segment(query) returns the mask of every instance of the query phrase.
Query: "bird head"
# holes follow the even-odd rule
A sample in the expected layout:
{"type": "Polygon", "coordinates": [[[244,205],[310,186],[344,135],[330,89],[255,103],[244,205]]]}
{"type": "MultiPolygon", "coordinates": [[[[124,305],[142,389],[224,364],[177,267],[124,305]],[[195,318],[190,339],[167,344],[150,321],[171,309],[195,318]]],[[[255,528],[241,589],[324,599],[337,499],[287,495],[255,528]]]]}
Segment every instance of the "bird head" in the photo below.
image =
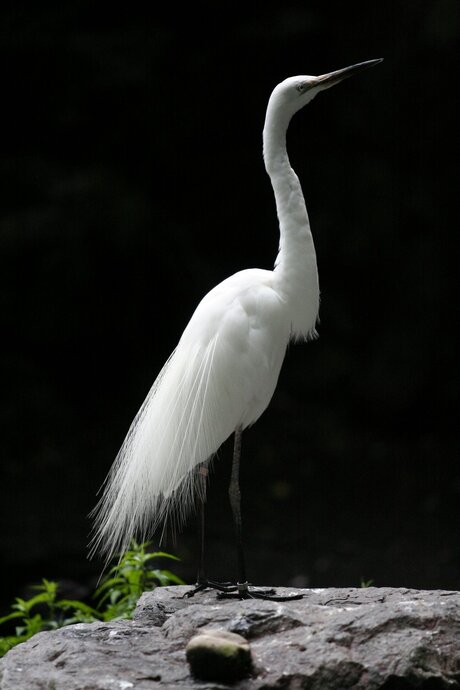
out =
{"type": "Polygon", "coordinates": [[[276,86],[271,96],[272,107],[285,111],[290,117],[307,104],[321,91],[325,90],[339,83],[345,79],[361,71],[382,62],[381,58],[355,64],[351,66],[318,76],[301,75],[287,78],[276,86]]]}

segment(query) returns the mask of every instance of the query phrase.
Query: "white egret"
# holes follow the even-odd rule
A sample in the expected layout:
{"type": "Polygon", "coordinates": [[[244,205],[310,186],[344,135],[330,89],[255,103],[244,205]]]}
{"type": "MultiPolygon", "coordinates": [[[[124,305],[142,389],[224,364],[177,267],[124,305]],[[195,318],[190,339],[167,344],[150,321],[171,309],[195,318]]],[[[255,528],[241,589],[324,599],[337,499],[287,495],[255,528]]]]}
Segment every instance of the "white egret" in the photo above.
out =
{"type": "MultiPolygon", "coordinates": [[[[274,192],[280,231],[279,250],[273,270],[250,269],[238,272],[217,285],[202,299],[191,318],[176,348],[164,366],[132,424],[106,481],[104,493],[95,510],[96,521],[93,551],[100,548],[109,558],[117,551],[126,549],[134,536],[144,538],[169,518],[182,524],[198,493],[204,501],[206,465],[228,437],[235,434],[232,476],[229,493],[237,534],[238,568],[237,591],[240,597],[265,595],[249,588],[246,578],[241,535],[239,468],[242,431],[253,424],[267,408],[275,390],[289,340],[306,340],[315,336],[319,305],[319,286],[315,249],[304,199],[298,178],[290,164],[286,148],[286,134],[291,118],[320,92],[381,61],[377,58],[319,76],[298,76],[287,78],[275,87],[269,99],[263,133],[263,157],[274,192]]],[[[201,570],[197,590],[209,585],[201,570]]]]}

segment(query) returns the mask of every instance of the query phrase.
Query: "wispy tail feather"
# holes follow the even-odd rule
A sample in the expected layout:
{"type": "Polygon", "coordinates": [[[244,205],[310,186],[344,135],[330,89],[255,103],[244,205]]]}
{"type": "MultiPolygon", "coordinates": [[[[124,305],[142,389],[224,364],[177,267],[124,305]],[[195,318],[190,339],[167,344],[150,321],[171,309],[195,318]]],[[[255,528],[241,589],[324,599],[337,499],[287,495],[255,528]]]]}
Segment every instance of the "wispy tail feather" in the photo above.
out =
{"type": "MultiPolygon", "coordinates": [[[[92,514],[95,518],[94,535],[91,542],[91,555],[100,550],[109,561],[115,553],[125,551],[134,537],[143,540],[170,517],[177,526],[181,525],[194,502],[199,486],[194,468],[207,460],[215,453],[222,442],[222,423],[217,423],[222,400],[217,394],[212,373],[217,341],[217,336],[205,347],[182,347],[180,343],[164,366],[135,418],[106,480],[102,497],[92,514]]],[[[225,438],[234,431],[230,422],[225,438]]]]}

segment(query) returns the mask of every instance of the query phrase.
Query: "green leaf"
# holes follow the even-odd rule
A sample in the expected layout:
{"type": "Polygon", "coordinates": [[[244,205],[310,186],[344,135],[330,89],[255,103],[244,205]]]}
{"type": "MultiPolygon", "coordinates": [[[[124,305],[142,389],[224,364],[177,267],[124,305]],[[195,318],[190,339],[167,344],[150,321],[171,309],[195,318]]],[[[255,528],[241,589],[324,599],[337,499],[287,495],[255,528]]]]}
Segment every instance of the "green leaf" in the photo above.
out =
{"type": "Polygon", "coordinates": [[[42,584],[34,585],[33,588],[34,589],[45,592],[52,597],[56,594],[58,587],[58,583],[54,581],[49,581],[44,578],[42,580],[42,584]]]}
{"type": "Polygon", "coordinates": [[[179,577],[170,571],[168,570],[157,571],[162,573],[162,577],[163,576],[166,578],[165,585],[171,584],[172,583],[180,585],[185,585],[186,583],[179,577]]]}
{"type": "Polygon", "coordinates": [[[57,606],[63,609],[73,609],[74,611],[78,611],[82,613],[97,616],[99,615],[98,611],[85,603],[78,600],[70,600],[64,599],[56,602],[57,606]]]}
{"type": "Polygon", "coordinates": [[[165,552],[155,552],[149,554],[149,557],[154,558],[165,558],[176,561],[180,561],[180,558],[171,554],[169,554],[165,552]]]}
{"type": "MultiPolygon", "coordinates": [[[[18,604],[17,608],[20,610],[30,611],[32,608],[38,604],[49,603],[50,599],[49,600],[49,595],[47,592],[43,592],[32,597],[26,601],[22,600],[17,600],[18,602],[20,601],[21,609],[18,604]]],[[[14,608],[17,605],[13,605],[14,608]]]]}
{"type": "Polygon", "coordinates": [[[15,618],[23,617],[23,613],[20,611],[15,611],[1,618],[0,619],[0,625],[6,622],[15,618]]]}

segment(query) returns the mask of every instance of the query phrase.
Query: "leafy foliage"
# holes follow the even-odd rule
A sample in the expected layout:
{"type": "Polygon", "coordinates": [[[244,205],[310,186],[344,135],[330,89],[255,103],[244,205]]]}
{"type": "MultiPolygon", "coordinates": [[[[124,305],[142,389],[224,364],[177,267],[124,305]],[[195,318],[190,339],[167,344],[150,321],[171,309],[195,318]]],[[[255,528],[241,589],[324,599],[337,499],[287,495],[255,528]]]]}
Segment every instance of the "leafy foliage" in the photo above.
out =
{"type": "Polygon", "coordinates": [[[147,543],[139,545],[133,541],[132,549],[126,551],[119,563],[110,570],[107,577],[96,591],[95,596],[99,601],[100,620],[110,620],[128,618],[134,609],[138,599],[144,591],[153,589],[157,586],[164,586],[174,584],[184,584],[182,580],[170,571],[150,568],[150,563],[153,559],[165,558],[177,561],[178,557],[162,552],[146,552],[147,543]],[[103,603],[106,607],[101,610],[103,603]]]}
{"type": "Polygon", "coordinates": [[[109,572],[92,597],[98,601],[94,608],[83,601],[58,598],[59,584],[45,579],[33,588],[38,593],[28,599],[16,598],[10,613],[0,618],[0,626],[13,621],[17,622],[14,635],[0,636],[0,657],[16,645],[27,640],[38,632],[56,629],[72,623],[116,620],[130,618],[139,598],[144,591],[151,590],[158,586],[177,584],[184,584],[182,580],[169,570],[151,568],[153,559],[164,558],[178,561],[177,557],[164,552],[151,552],[147,550],[150,543],[138,544],[132,541],[132,547],[122,555],[120,560],[109,572]]]}

